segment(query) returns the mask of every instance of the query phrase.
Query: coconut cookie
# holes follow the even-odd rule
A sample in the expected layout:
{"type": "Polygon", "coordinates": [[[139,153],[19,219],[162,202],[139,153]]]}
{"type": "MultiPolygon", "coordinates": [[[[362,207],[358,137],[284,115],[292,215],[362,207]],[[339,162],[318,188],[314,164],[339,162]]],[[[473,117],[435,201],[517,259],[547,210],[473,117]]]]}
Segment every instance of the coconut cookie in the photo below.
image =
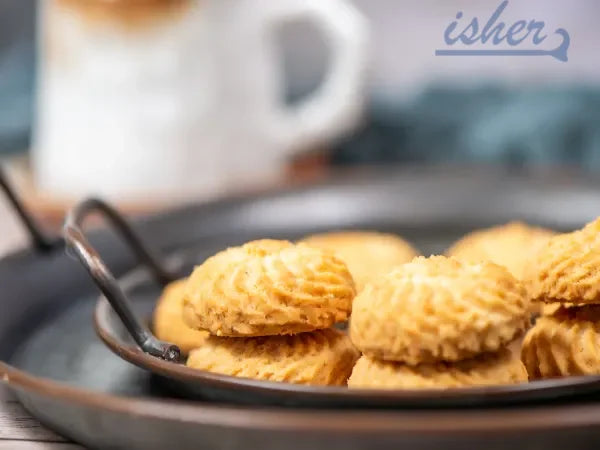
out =
{"type": "Polygon", "coordinates": [[[526,335],[522,348],[521,357],[531,379],[579,375],[600,374],[600,306],[589,305],[575,308],[560,308],[551,315],[538,318],[535,325],[526,335]]]}
{"type": "Polygon", "coordinates": [[[373,358],[402,362],[412,365],[442,361],[456,361],[469,358],[483,352],[493,352],[499,350],[522,334],[529,324],[529,306],[523,286],[505,268],[489,262],[469,263],[442,256],[436,256],[428,258],[419,257],[368,284],[354,299],[350,333],[353,343],[364,353],[373,358]]]}
{"type": "Polygon", "coordinates": [[[570,233],[555,236],[540,250],[531,267],[531,271],[527,279],[528,288],[533,301],[556,302],[565,302],[579,304],[600,303],[600,218],[580,230],[570,233]]]}
{"type": "Polygon", "coordinates": [[[363,355],[356,364],[348,381],[348,387],[353,388],[403,389],[443,389],[473,386],[511,384],[526,382],[528,378],[525,368],[519,358],[508,350],[503,350],[495,354],[485,354],[476,358],[453,363],[442,362],[412,366],[401,363],[381,361],[363,355]]]}
{"type": "Polygon", "coordinates": [[[513,222],[503,225],[472,232],[458,241],[446,252],[447,256],[452,256],[462,260],[473,262],[490,261],[507,268],[517,279],[521,279],[525,276],[526,268],[532,258],[547,242],[556,233],[547,229],[530,226],[520,222],[513,222]]]}
{"type": "Polygon", "coordinates": [[[186,280],[178,280],[166,286],[158,302],[153,315],[153,327],[156,337],[164,341],[177,345],[185,356],[189,351],[202,345],[209,333],[203,331],[195,330],[186,325],[183,320],[183,304],[185,285],[186,280]]]}
{"type": "Polygon", "coordinates": [[[308,237],[300,241],[309,245],[333,251],[336,255],[346,263],[355,281],[358,292],[362,289],[368,281],[379,275],[387,272],[397,266],[413,260],[419,254],[410,244],[398,236],[391,234],[363,231],[351,231],[347,232],[336,232],[319,234],[308,237]]]}
{"type": "Polygon", "coordinates": [[[344,386],[359,355],[346,334],[332,329],[327,329],[286,336],[273,336],[245,338],[210,337],[202,347],[192,351],[187,361],[189,367],[232,376],[243,377],[269,381],[276,381],[303,384],[344,386]]]}
{"type": "Polygon", "coordinates": [[[329,252],[302,244],[295,245],[287,241],[259,240],[225,250],[208,259],[193,271],[186,284],[184,298],[184,319],[191,328],[206,330],[217,336],[259,336],[300,333],[329,327],[348,318],[355,291],[353,279],[344,262],[329,252]]]}

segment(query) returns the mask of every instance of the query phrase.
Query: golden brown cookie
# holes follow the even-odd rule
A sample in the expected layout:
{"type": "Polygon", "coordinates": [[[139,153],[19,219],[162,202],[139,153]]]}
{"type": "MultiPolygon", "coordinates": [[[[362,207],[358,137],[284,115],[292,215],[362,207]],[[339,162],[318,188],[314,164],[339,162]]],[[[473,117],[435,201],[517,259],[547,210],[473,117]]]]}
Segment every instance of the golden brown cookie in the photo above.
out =
{"type": "Polygon", "coordinates": [[[540,314],[540,315],[547,316],[554,314],[559,308],[560,310],[561,304],[559,303],[542,303],[539,310],[540,314]]]}
{"type": "Polygon", "coordinates": [[[360,291],[369,280],[378,275],[388,272],[396,266],[403,264],[411,260],[419,254],[411,245],[400,237],[392,234],[364,231],[349,231],[347,232],[335,232],[313,235],[302,240],[303,243],[332,251],[346,263],[356,283],[357,291],[360,291]]]}
{"type": "Polygon", "coordinates": [[[522,348],[521,357],[531,379],[546,378],[577,375],[600,374],[600,306],[589,305],[573,308],[560,308],[551,315],[538,318],[534,326],[526,335],[522,348]]]}
{"type": "Polygon", "coordinates": [[[539,250],[556,233],[547,229],[532,226],[519,222],[512,222],[505,225],[475,231],[467,235],[458,241],[445,253],[449,255],[465,261],[474,262],[489,261],[505,267],[518,279],[523,279],[527,265],[539,250]]]}
{"type": "Polygon", "coordinates": [[[539,251],[531,266],[527,279],[527,286],[533,301],[556,302],[564,302],[580,304],[600,303],[600,218],[575,232],[555,236],[539,251]]]}
{"type": "Polygon", "coordinates": [[[540,303],[541,307],[540,310],[540,314],[548,316],[553,314],[562,308],[573,308],[578,306],[572,303],[560,303],[556,302],[554,303],[540,303]]]}
{"type": "Polygon", "coordinates": [[[184,305],[184,321],[193,328],[206,330],[217,336],[261,336],[305,332],[329,327],[335,323],[347,320],[355,292],[354,282],[345,264],[329,252],[302,244],[295,245],[287,241],[261,240],[222,251],[195,268],[186,285],[184,305]]]}
{"type": "Polygon", "coordinates": [[[202,345],[208,335],[207,332],[192,329],[183,322],[183,302],[185,285],[186,279],[173,282],[166,286],[160,298],[154,311],[153,320],[153,327],[155,335],[162,340],[177,345],[180,349],[185,356],[189,351],[202,345]]]}
{"type": "Polygon", "coordinates": [[[381,361],[363,355],[356,364],[348,381],[348,387],[353,388],[403,389],[442,389],[472,386],[512,384],[526,382],[528,379],[526,370],[518,356],[507,350],[502,350],[498,353],[481,355],[476,358],[453,363],[446,363],[442,362],[412,366],[401,363],[381,361]]]}
{"type": "Polygon", "coordinates": [[[296,335],[243,338],[217,337],[211,336],[202,347],[192,351],[186,363],[189,367],[227,375],[271,381],[276,381],[300,384],[327,385],[345,385],[359,354],[345,334],[334,329],[325,329],[296,335]]]}
{"type": "Polygon", "coordinates": [[[472,357],[480,353],[496,351],[515,339],[526,329],[529,323],[528,303],[523,285],[504,268],[489,262],[477,263],[468,263],[442,256],[434,256],[429,258],[419,257],[368,284],[354,299],[350,333],[353,343],[364,353],[374,358],[404,362],[412,365],[441,361],[456,361],[472,357]]]}

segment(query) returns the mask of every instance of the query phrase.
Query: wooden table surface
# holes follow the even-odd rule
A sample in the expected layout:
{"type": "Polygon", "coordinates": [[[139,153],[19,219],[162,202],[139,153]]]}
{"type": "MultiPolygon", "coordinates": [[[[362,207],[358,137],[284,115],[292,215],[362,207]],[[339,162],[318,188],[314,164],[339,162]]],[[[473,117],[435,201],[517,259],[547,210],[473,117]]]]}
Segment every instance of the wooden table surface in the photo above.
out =
{"type": "MultiPolygon", "coordinates": [[[[42,426],[38,421],[28,414],[5,386],[0,384],[0,450],[19,450],[23,449],[42,450],[80,450],[81,446],[70,443],[65,439],[42,426]]],[[[0,194],[0,229],[0,258],[5,254],[15,249],[27,245],[27,238],[20,225],[2,195],[0,194]]]]}

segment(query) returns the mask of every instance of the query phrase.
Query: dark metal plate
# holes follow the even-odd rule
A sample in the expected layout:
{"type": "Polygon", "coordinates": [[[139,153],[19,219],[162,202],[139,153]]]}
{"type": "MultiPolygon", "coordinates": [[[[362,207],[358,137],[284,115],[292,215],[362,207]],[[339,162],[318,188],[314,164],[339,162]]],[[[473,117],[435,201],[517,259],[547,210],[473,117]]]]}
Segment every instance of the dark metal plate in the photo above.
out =
{"type": "MultiPolygon", "coordinates": [[[[93,448],[190,448],[223,449],[240,448],[268,450],[277,448],[312,449],[487,448],[597,448],[600,436],[600,403],[586,398],[551,405],[433,410],[311,409],[229,406],[200,401],[173,400],[170,393],[148,373],[113,355],[95,335],[91,324],[97,292],[82,268],[59,249],[43,257],[25,251],[0,261],[0,361],[0,380],[12,387],[26,407],[50,427],[93,448]]],[[[576,228],[599,214],[600,181],[578,173],[554,172],[511,174],[501,170],[409,169],[399,171],[387,170],[351,174],[308,188],[199,205],[145,220],[137,224],[142,236],[162,251],[195,248],[200,259],[225,246],[264,236],[296,238],[314,231],[336,228],[372,228],[403,233],[425,253],[441,251],[448,243],[470,229],[517,219],[561,229],[576,228]]],[[[117,275],[132,268],[134,263],[118,241],[105,233],[99,233],[91,239],[117,275]]],[[[157,291],[148,291],[149,297],[154,297],[157,291]]]]}
{"type": "MultiPolygon", "coordinates": [[[[524,404],[530,402],[556,401],[584,395],[589,400],[600,394],[600,376],[572,377],[511,385],[438,390],[425,389],[415,390],[361,390],[338,387],[305,386],[286,383],[268,382],[217,374],[189,368],[184,365],[166,361],[144,352],[134,342],[117,315],[105,298],[100,298],[97,304],[94,318],[96,329],[100,337],[116,355],[159,376],[158,381],[170,391],[187,398],[234,403],[304,407],[408,408],[488,407],[496,405],[524,404]]],[[[149,320],[161,290],[144,271],[137,270],[124,278],[121,283],[133,305],[137,316],[149,320]]],[[[187,274],[199,260],[188,258],[187,274]]]]}

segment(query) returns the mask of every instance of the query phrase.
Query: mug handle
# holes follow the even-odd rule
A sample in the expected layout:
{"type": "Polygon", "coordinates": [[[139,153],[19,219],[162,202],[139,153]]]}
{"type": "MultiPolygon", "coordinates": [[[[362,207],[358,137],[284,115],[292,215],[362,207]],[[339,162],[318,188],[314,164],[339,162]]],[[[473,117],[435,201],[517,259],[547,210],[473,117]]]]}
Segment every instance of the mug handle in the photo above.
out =
{"type": "Polygon", "coordinates": [[[326,141],[351,128],[360,116],[363,104],[363,92],[366,78],[368,31],[367,22],[361,13],[346,0],[290,0],[273,2],[274,8],[271,12],[271,22],[278,24],[303,18],[315,23],[323,34],[331,49],[330,65],[320,86],[296,107],[283,107],[275,109],[270,126],[278,149],[282,151],[295,152],[300,147],[310,147],[326,141]]]}

